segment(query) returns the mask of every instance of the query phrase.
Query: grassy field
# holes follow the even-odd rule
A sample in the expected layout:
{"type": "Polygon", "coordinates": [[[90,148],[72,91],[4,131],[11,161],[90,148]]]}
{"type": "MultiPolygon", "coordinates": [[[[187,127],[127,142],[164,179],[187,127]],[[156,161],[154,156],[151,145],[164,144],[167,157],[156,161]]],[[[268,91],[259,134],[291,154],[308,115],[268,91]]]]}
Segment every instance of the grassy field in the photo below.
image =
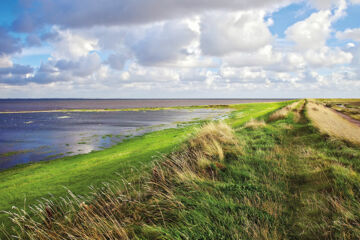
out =
{"type": "Polygon", "coordinates": [[[72,195],[66,200],[52,202],[47,200],[41,204],[37,208],[12,217],[21,229],[17,236],[24,239],[360,239],[360,147],[356,144],[320,133],[308,119],[309,114],[306,100],[301,100],[284,108],[284,104],[252,104],[239,106],[225,123],[211,123],[203,126],[176,150],[165,156],[137,181],[123,182],[115,182],[93,191],[92,197],[80,197],[72,195]],[[41,218],[40,224],[29,216],[31,212],[41,218]]]}
{"type": "MultiPolygon", "coordinates": [[[[360,146],[350,140],[345,141],[341,139],[319,131],[323,125],[314,123],[315,118],[310,116],[313,106],[303,99],[286,107],[284,103],[239,105],[227,121],[205,124],[182,143],[173,151],[160,159],[151,169],[142,173],[141,178],[125,181],[118,177],[118,181],[93,190],[91,195],[83,197],[70,194],[68,199],[44,201],[35,208],[11,216],[19,227],[18,237],[24,239],[360,239],[360,146]]],[[[189,126],[189,132],[195,130],[189,126]]]]}
{"type": "MultiPolygon", "coordinates": [[[[73,156],[45,162],[23,165],[1,172],[0,177],[0,211],[6,211],[10,210],[12,206],[21,207],[34,204],[42,198],[49,198],[50,194],[56,198],[66,196],[68,189],[77,194],[88,194],[91,190],[89,186],[99,187],[104,182],[108,182],[114,180],[125,179],[131,181],[140,178],[144,173],[149,171],[155,159],[164,154],[167,154],[174,150],[187,139],[201,121],[192,125],[179,128],[169,129],[150,133],[140,137],[135,137],[108,149],[83,155],[73,156]]],[[[252,118],[268,114],[273,111],[285,105],[287,103],[254,103],[252,104],[230,105],[234,109],[228,122],[235,126],[239,126],[252,118]]],[[[8,227],[10,223],[6,215],[2,213],[0,216],[0,220],[8,227]]]]}

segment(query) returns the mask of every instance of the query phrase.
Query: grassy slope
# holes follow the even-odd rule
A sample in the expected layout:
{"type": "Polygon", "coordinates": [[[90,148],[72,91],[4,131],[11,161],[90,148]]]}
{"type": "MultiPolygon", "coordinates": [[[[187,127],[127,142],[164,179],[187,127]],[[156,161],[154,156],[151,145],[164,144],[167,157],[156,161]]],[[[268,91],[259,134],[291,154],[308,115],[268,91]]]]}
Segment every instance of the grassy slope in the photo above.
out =
{"type": "MultiPolygon", "coordinates": [[[[306,118],[306,109],[300,105],[284,119],[270,122],[265,126],[254,128],[239,127],[243,120],[238,118],[229,119],[229,123],[236,127],[235,133],[242,151],[235,155],[227,144],[221,146],[225,158],[220,160],[213,156],[208,156],[217,164],[211,164],[211,171],[192,170],[187,167],[173,175],[171,171],[164,177],[156,173],[161,171],[153,171],[151,179],[155,179],[155,184],[145,188],[146,196],[133,202],[124,201],[119,203],[120,209],[117,214],[124,225],[118,229],[126,231],[118,233],[137,239],[360,239],[360,147],[349,145],[345,142],[321,135],[306,118]],[[153,188],[160,187],[160,192],[156,193],[153,188]],[[208,177],[205,173],[212,173],[208,177]]],[[[244,120],[251,118],[250,113],[259,106],[246,107],[242,106],[242,110],[247,109],[243,115],[238,112],[232,116],[242,116],[244,120]]],[[[206,138],[197,140],[203,143],[203,147],[197,150],[214,151],[208,144],[206,138]]],[[[178,162],[184,157],[180,151],[178,162]]],[[[100,204],[100,207],[105,209],[108,205],[100,204]]],[[[80,226],[88,224],[80,221],[80,226]]],[[[112,223],[105,228],[113,228],[112,223]]]]}
{"type": "MultiPolygon", "coordinates": [[[[98,186],[104,181],[108,181],[119,178],[118,174],[125,178],[130,178],[140,175],[141,171],[146,171],[149,167],[153,156],[172,151],[175,146],[183,141],[191,131],[192,127],[177,129],[170,129],[152,133],[126,141],[111,148],[93,153],[63,158],[55,160],[21,166],[1,172],[0,177],[0,210],[8,210],[12,206],[22,206],[26,197],[26,204],[31,204],[50,193],[55,196],[62,196],[67,193],[65,187],[78,194],[83,194],[89,191],[89,185],[98,186]]],[[[0,221],[6,221],[5,215],[1,215],[0,221]]]]}
{"type": "Polygon", "coordinates": [[[360,148],[348,145],[340,140],[329,139],[325,136],[320,135],[316,129],[305,119],[303,113],[298,123],[293,121],[294,114],[290,114],[289,118],[270,123],[264,128],[253,129],[249,128],[239,128],[236,133],[240,141],[244,143],[245,153],[237,159],[228,158],[222,176],[217,182],[209,179],[196,182],[190,190],[178,189],[177,196],[185,206],[186,211],[177,212],[181,219],[179,224],[170,224],[156,228],[143,230],[140,234],[140,238],[149,236],[152,231],[164,236],[173,236],[169,239],[181,239],[182,235],[189,239],[360,239],[360,148]]]}
{"type": "Polygon", "coordinates": [[[138,239],[153,239],[162,237],[166,239],[318,239],[360,239],[360,148],[349,145],[339,140],[330,139],[320,134],[307,120],[302,110],[299,121],[294,122],[294,113],[286,119],[270,123],[266,127],[254,129],[248,128],[238,128],[236,133],[244,148],[244,154],[235,159],[230,157],[225,160],[219,179],[208,179],[190,180],[175,188],[175,195],[185,207],[176,213],[179,218],[175,224],[171,219],[164,223],[149,227],[143,227],[137,233],[138,239]]]}
{"type": "MultiPolygon", "coordinates": [[[[143,136],[128,140],[109,149],[88,154],[63,158],[46,162],[41,162],[17,167],[1,172],[0,177],[0,211],[8,210],[13,206],[20,207],[24,205],[24,200],[26,197],[26,204],[33,204],[39,199],[46,196],[50,193],[56,197],[63,196],[66,192],[65,187],[77,194],[85,194],[90,191],[89,185],[98,186],[103,182],[119,179],[118,173],[121,177],[129,180],[140,175],[142,171],[146,171],[151,165],[154,155],[169,153],[180,143],[184,141],[193,130],[194,126],[178,129],[171,129],[150,133],[143,136]]],[[[236,110],[232,116],[232,122],[234,126],[241,124],[253,117],[264,115],[284,105],[286,103],[254,103],[252,104],[231,105],[236,110]]],[[[0,218],[0,222],[9,223],[5,215],[1,213],[0,218]]]]}

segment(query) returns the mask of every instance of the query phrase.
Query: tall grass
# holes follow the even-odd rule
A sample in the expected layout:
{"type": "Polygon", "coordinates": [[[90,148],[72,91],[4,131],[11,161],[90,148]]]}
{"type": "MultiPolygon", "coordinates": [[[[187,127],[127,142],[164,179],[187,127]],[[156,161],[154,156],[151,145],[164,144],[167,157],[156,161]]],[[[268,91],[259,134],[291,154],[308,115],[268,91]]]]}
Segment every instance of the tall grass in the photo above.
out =
{"type": "Polygon", "coordinates": [[[273,113],[269,116],[268,121],[273,122],[271,121],[276,121],[281,119],[285,119],[292,110],[296,108],[299,103],[300,102],[295,102],[291,104],[280,109],[273,113]]]}
{"type": "Polygon", "coordinates": [[[234,130],[224,123],[210,123],[197,130],[193,137],[177,151],[167,155],[137,182],[117,182],[106,184],[100,189],[94,189],[91,196],[76,196],[70,192],[65,199],[45,200],[29,209],[15,211],[9,214],[18,229],[9,239],[166,239],[296,239],[360,239],[360,148],[335,138],[331,139],[320,134],[304,116],[304,101],[297,104],[291,112],[299,114],[299,119],[289,112],[283,121],[276,121],[265,124],[258,120],[252,120],[248,127],[240,127],[234,130]],[[254,123],[260,122],[262,127],[252,127],[254,123]],[[292,127],[283,127],[285,123],[292,127]]]}
{"type": "Polygon", "coordinates": [[[263,120],[251,119],[251,120],[245,123],[244,127],[247,128],[253,128],[253,129],[265,127],[266,126],[266,122],[263,120]]]}
{"type": "Polygon", "coordinates": [[[5,234],[9,240],[13,238],[36,240],[67,239],[129,239],[135,237],[140,226],[144,229],[177,221],[177,217],[174,213],[183,207],[182,203],[175,198],[174,189],[177,185],[187,180],[206,179],[216,179],[218,175],[225,167],[222,162],[229,156],[241,154],[241,148],[233,131],[228,125],[221,123],[208,123],[197,131],[196,135],[179,151],[166,156],[165,160],[154,166],[151,175],[144,178],[143,182],[133,183],[117,183],[107,184],[101,189],[95,189],[91,195],[83,197],[69,193],[68,197],[57,200],[44,200],[40,203],[27,209],[18,209],[8,213],[12,221],[16,226],[11,236],[6,230],[5,234]]]}

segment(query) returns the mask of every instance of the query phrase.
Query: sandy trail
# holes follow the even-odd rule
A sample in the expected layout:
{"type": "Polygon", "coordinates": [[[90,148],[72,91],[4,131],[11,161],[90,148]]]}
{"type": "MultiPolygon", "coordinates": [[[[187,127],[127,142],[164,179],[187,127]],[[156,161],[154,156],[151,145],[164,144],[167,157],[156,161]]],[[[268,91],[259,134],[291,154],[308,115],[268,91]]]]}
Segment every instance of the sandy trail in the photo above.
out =
{"type": "Polygon", "coordinates": [[[359,126],[360,128],[360,121],[352,118],[351,117],[347,115],[337,111],[331,108],[328,108],[339,115],[345,119],[359,126]]]}
{"type": "Polygon", "coordinates": [[[317,104],[309,101],[306,107],[308,116],[311,121],[314,125],[316,127],[322,132],[335,137],[360,145],[360,127],[359,123],[355,123],[344,117],[334,110],[324,106],[320,104],[317,104]]]}

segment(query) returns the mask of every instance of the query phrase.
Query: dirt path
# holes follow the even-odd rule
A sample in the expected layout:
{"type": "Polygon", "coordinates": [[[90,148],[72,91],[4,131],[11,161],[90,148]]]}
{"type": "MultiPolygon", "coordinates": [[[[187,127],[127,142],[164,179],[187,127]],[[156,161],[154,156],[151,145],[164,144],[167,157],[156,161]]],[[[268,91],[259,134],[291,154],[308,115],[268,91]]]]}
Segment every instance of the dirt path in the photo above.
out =
{"type": "Polygon", "coordinates": [[[328,108],[339,115],[345,119],[355,124],[360,127],[360,121],[352,118],[351,117],[347,115],[337,111],[331,108],[328,108]]]}
{"type": "Polygon", "coordinates": [[[317,104],[312,102],[308,102],[306,109],[307,109],[307,114],[314,126],[318,128],[322,132],[327,134],[356,144],[360,144],[360,127],[358,123],[354,123],[348,119],[344,117],[334,110],[324,106],[320,104],[317,104]]]}

